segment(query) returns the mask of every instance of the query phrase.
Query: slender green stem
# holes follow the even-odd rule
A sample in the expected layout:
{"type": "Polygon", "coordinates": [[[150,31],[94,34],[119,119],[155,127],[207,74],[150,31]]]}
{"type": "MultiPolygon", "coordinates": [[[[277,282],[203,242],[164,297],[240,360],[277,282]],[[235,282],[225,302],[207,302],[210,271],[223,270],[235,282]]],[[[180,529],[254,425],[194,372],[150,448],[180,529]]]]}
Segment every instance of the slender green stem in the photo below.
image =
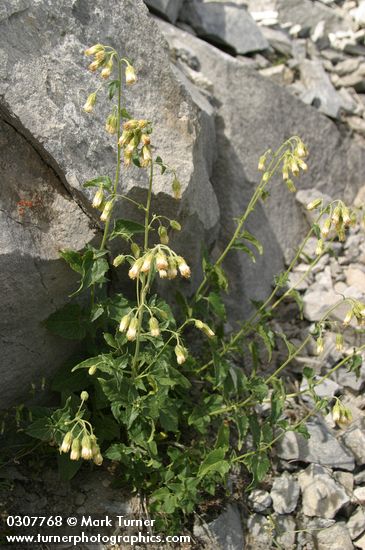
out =
{"type": "MultiPolygon", "coordinates": [[[[115,177],[113,191],[112,195],[111,200],[114,200],[117,194],[118,187],[119,183],[120,170],[121,158],[121,146],[119,143],[121,132],[120,125],[121,127],[121,110],[122,88],[122,62],[116,54],[116,56],[118,63],[118,78],[119,82],[118,91],[117,119],[117,161],[115,177]]],[[[111,218],[111,212],[106,221],[104,229],[103,238],[101,243],[100,250],[102,250],[105,248],[109,233],[110,222],[111,218]]]]}
{"type": "MultiPolygon", "coordinates": [[[[145,301],[150,283],[151,271],[149,271],[148,277],[143,273],[141,277],[141,288],[139,294],[139,298],[138,302],[139,304],[137,316],[138,320],[135,351],[132,366],[132,370],[135,376],[137,375],[137,366],[140,348],[140,342],[143,318],[145,307],[145,301]]],[[[153,163],[151,160],[150,167],[150,172],[147,199],[145,211],[144,252],[146,252],[148,248],[149,234],[150,229],[149,224],[150,212],[152,196],[153,174],[153,163]]]]}
{"type": "MultiPolygon", "coordinates": [[[[255,208],[256,204],[261,197],[263,192],[278,168],[282,160],[281,154],[285,147],[291,144],[291,138],[282,144],[280,148],[275,153],[266,171],[249,202],[243,215],[239,220],[237,227],[232,236],[232,237],[221,254],[215,262],[214,267],[218,266],[222,263],[234,244],[247,220],[248,217],[255,208]]],[[[199,297],[208,282],[208,277],[205,275],[195,294],[195,302],[199,297]]]]}

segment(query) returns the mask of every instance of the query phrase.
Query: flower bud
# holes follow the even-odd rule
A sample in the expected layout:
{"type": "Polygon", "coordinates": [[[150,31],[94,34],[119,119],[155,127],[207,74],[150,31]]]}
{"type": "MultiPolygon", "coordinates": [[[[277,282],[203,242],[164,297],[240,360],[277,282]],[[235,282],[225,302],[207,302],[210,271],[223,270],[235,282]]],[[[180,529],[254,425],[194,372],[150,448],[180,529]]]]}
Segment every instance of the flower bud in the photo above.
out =
{"type": "Polygon", "coordinates": [[[106,64],[102,71],[101,72],[101,77],[104,79],[106,79],[110,77],[112,70],[113,66],[113,62],[111,58],[106,64]]]}
{"type": "Polygon", "coordinates": [[[84,435],[82,439],[81,446],[81,457],[85,460],[91,460],[93,456],[90,437],[89,435],[84,435]]]}
{"type": "Polygon", "coordinates": [[[341,206],[337,206],[334,210],[331,217],[333,223],[336,225],[339,223],[341,216],[342,210],[341,206]]]}
{"type": "Polygon", "coordinates": [[[186,360],[187,356],[187,349],[182,346],[178,344],[179,345],[176,345],[174,350],[176,356],[177,362],[179,365],[183,364],[186,360]]]}
{"type": "Polygon", "coordinates": [[[258,171],[263,171],[265,167],[266,161],[266,155],[262,155],[259,160],[258,167],[258,171]]]}
{"type": "Polygon", "coordinates": [[[96,365],[92,365],[88,370],[88,374],[91,376],[92,376],[96,373],[97,369],[96,365]]]}
{"type": "Polygon", "coordinates": [[[186,278],[190,278],[191,274],[191,272],[190,268],[183,257],[178,257],[177,260],[178,264],[178,268],[182,277],[186,278]]]}
{"type": "Polygon", "coordinates": [[[297,190],[294,183],[292,179],[288,178],[285,183],[286,183],[287,187],[290,192],[295,193],[297,190]]]}
{"type": "Polygon", "coordinates": [[[319,198],[312,200],[307,206],[307,210],[310,211],[315,209],[322,205],[323,200],[319,198]]]}
{"type": "Polygon", "coordinates": [[[172,189],[174,197],[177,200],[181,199],[181,184],[177,178],[175,176],[172,183],[172,189]]]}
{"type": "Polygon", "coordinates": [[[340,352],[342,352],[344,348],[344,342],[343,335],[339,333],[337,334],[336,335],[336,350],[340,352]]]}
{"type": "Polygon", "coordinates": [[[98,466],[102,465],[103,461],[103,458],[100,452],[93,457],[93,462],[98,466]]]}
{"type": "Polygon", "coordinates": [[[343,324],[345,326],[346,326],[350,325],[353,315],[353,311],[351,308],[347,313],[344,319],[343,324]]]}
{"type": "Polygon", "coordinates": [[[97,94],[94,92],[89,95],[83,107],[83,110],[88,113],[92,112],[97,98],[97,94]]]}
{"type": "Polygon", "coordinates": [[[66,453],[70,450],[73,438],[72,433],[71,431],[70,431],[66,433],[63,439],[60,449],[60,453],[66,453]]]}
{"type": "Polygon", "coordinates": [[[347,426],[351,423],[352,419],[352,412],[346,407],[338,400],[337,400],[332,410],[332,417],[334,421],[338,426],[343,428],[347,426]]]}
{"type": "Polygon", "coordinates": [[[296,155],[301,158],[303,158],[307,156],[307,151],[305,145],[302,143],[304,142],[299,142],[299,143],[295,151],[296,155]]]}
{"type": "Polygon", "coordinates": [[[160,334],[159,322],[158,321],[155,317],[151,317],[149,321],[149,326],[151,334],[154,337],[158,337],[160,334]]]}
{"type": "Polygon", "coordinates": [[[104,46],[101,44],[96,44],[89,48],[84,51],[84,53],[86,56],[90,56],[95,54],[99,52],[104,50],[104,46]]]}
{"type": "Polygon", "coordinates": [[[130,324],[127,333],[127,337],[128,341],[134,341],[136,338],[137,331],[138,325],[138,321],[137,317],[134,317],[130,322],[130,324]]]}
{"type": "Polygon", "coordinates": [[[111,114],[107,117],[105,129],[108,133],[113,134],[115,134],[117,130],[117,117],[113,114],[111,114]]]}
{"type": "Polygon", "coordinates": [[[131,315],[127,314],[122,317],[119,327],[119,331],[121,332],[125,332],[128,328],[130,321],[130,316],[131,315]]]}
{"type": "Polygon", "coordinates": [[[317,245],[315,250],[315,254],[318,256],[319,256],[323,253],[324,249],[324,241],[321,239],[320,238],[317,242],[317,245]]]}
{"type": "Polygon", "coordinates": [[[136,74],[134,69],[132,65],[128,64],[125,70],[125,74],[126,82],[127,85],[133,85],[137,80],[136,74]]]}
{"type": "Polygon", "coordinates": [[[172,228],[177,231],[181,231],[181,227],[180,223],[175,220],[170,220],[170,224],[171,228],[172,228]]]}
{"type": "Polygon", "coordinates": [[[294,176],[298,176],[299,174],[299,167],[297,162],[293,159],[292,159],[290,163],[290,169],[292,173],[294,176]]]}
{"type": "Polygon", "coordinates": [[[88,67],[88,69],[92,72],[94,72],[100,67],[101,63],[100,61],[94,60],[88,67]]]}
{"type": "Polygon", "coordinates": [[[131,251],[133,255],[135,258],[139,258],[140,254],[140,248],[137,243],[132,243],[131,246],[131,251]]]}
{"type": "Polygon", "coordinates": [[[153,253],[150,253],[146,255],[145,254],[141,268],[141,272],[146,273],[147,273],[150,271],[152,262],[154,256],[153,253]]]}
{"type": "Polygon", "coordinates": [[[162,226],[161,225],[158,229],[158,232],[160,239],[161,244],[167,245],[169,241],[169,237],[168,236],[166,227],[162,226]]]}
{"type": "Polygon", "coordinates": [[[161,270],[163,269],[159,270],[159,275],[161,279],[164,279],[168,277],[168,273],[167,270],[161,270]]]}
{"type": "Polygon", "coordinates": [[[75,461],[80,459],[81,444],[79,439],[74,439],[72,443],[70,456],[70,460],[74,460],[75,461]]]}
{"type": "Polygon", "coordinates": [[[195,327],[202,331],[206,335],[210,338],[214,337],[215,335],[215,334],[210,328],[207,324],[204,323],[200,320],[195,320],[195,327]]]}
{"type": "Polygon", "coordinates": [[[124,129],[119,139],[118,144],[123,147],[129,142],[132,137],[132,135],[130,131],[124,129]]]}
{"type": "Polygon", "coordinates": [[[168,261],[169,265],[167,272],[167,278],[171,280],[171,279],[175,279],[177,276],[178,272],[177,272],[175,260],[174,260],[171,258],[170,257],[168,261]]]}
{"type": "Polygon", "coordinates": [[[142,148],[142,166],[146,167],[147,166],[148,166],[152,159],[151,151],[150,146],[146,145],[145,144],[142,148]]]}
{"type": "Polygon", "coordinates": [[[123,124],[123,128],[128,131],[137,129],[139,124],[137,120],[135,119],[130,119],[123,124]]]}
{"type": "Polygon", "coordinates": [[[344,207],[342,212],[342,216],[343,222],[346,226],[351,224],[352,221],[351,218],[350,212],[348,208],[346,207],[344,207]]]}
{"type": "Polygon", "coordinates": [[[322,337],[319,337],[316,342],[316,349],[317,355],[319,355],[323,353],[324,349],[324,342],[322,337]]]}
{"type": "Polygon", "coordinates": [[[96,192],[93,199],[92,203],[92,207],[98,209],[103,204],[104,198],[104,192],[102,188],[100,187],[96,192]]]}
{"type": "Polygon", "coordinates": [[[157,253],[156,258],[156,266],[157,270],[167,270],[168,268],[168,262],[165,254],[161,251],[157,253]]]}
{"type": "Polygon", "coordinates": [[[135,279],[139,276],[144,259],[142,258],[140,258],[136,260],[130,269],[128,273],[128,274],[131,279],[135,279]]]}
{"type": "Polygon", "coordinates": [[[102,212],[100,219],[102,222],[106,222],[108,219],[111,213],[113,206],[113,201],[111,200],[109,201],[107,201],[102,212]]]}
{"type": "Polygon", "coordinates": [[[322,228],[321,233],[323,237],[324,238],[328,237],[329,233],[331,228],[332,222],[331,218],[327,218],[324,223],[322,228]]]}
{"type": "Polygon", "coordinates": [[[146,134],[142,134],[141,139],[142,144],[148,146],[146,145],[150,145],[150,137],[146,134]]]}
{"type": "Polygon", "coordinates": [[[89,399],[89,395],[87,391],[82,391],[80,395],[81,400],[83,401],[87,401],[89,399]]]}
{"type": "Polygon", "coordinates": [[[297,161],[298,164],[301,169],[305,172],[308,170],[308,166],[307,165],[302,159],[298,158],[297,161]]]}
{"type": "Polygon", "coordinates": [[[113,261],[113,265],[114,267],[118,267],[124,263],[125,259],[125,255],[121,254],[117,256],[116,256],[113,261]]]}

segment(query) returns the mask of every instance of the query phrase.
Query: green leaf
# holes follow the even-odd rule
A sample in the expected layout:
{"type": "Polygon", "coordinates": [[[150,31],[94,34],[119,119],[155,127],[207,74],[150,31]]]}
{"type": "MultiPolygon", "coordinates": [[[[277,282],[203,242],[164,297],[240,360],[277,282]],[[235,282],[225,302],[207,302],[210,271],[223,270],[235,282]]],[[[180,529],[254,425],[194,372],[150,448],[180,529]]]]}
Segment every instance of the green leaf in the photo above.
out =
{"type": "Polygon", "coordinates": [[[75,461],[71,461],[68,454],[62,453],[63,454],[58,454],[57,458],[59,473],[61,481],[68,481],[72,479],[80,469],[82,465],[82,460],[75,461]]]}
{"type": "Polygon", "coordinates": [[[99,176],[99,177],[86,181],[83,185],[83,187],[87,188],[92,187],[102,187],[102,188],[107,190],[111,193],[113,185],[111,178],[108,176],[99,176]]]}
{"type": "Polygon", "coordinates": [[[132,117],[127,110],[128,109],[122,108],[121,111],[121,117],[127,119],[132,119],[132,117]]]}
{"type": "Polygon", "coordinates": [[[155,160],[155,163],[159,165],[161,168],[161,174],[163,175],[166,170],[166,167],[161,157],[159,156],[157,156],[155,160]]]}
{"type": "Polygon", "coordinates": [[[253,477],[253,483],[258,483],[262,481],[265,477],[270,468],[270,462],[266,454],[261,452],[251,456],[245,459],[245,463],[248,469],[253,477]]]}
{"type": "Polygon", "coordinates": [[[264,325],[260,324],[262,325],[259,325],[257,330],[259,335],[263,341],[268,353],[268,360],[270,363],[272,356],[272,352],[274,348],[275,344],[275,340],[274,333],[264,325]]]}
{"type": "Polygon", "coordinates": [[[51,421],[49,417],[40,418],[28,426],[25,431],[28,435],[34,438],[39,439],[43,441],[50,441],[53,436],[53,427],[51,421]]]}
{"type": "Polygon", "coordinates": [[[234,416],[234,420],[236,424],[238,433],[238,450],[240,450],[241,449],[247,433],[249,424],[247,416],[245,416],[241,411],[234,416]]]}
{"type": "Polygon", "coordinates": [[[165,431],[178,432],[178,410],[171,405],[170,407],[166,407],[160,410],[159,415],[160,422],[162,427],[165,431]]]}
{"type": "Polygon", "coordinates": [[[302,321],[303,317],[303,311],[304,303],[301,295],[296,289],[292,289],[288,294],[290,296],[294,299],[297,304],[299,309],[300,318],[302,321]]]}
{"type": "Polygon", "coordinates": [[[65,250],[60,250],[60,255],[68,264],[74,271],[80,274],[82,274],[82,255],[74,250],[64,249],[65,250]]]}
{"type": "Polygon", "coordinates": [[[110,82],[108,86],[108,96],[111,101],[119,87],[119,80],[114,80],[110,82]]]}
{"type": "Polygon", "coordinates": [[[66,339],[75,340],[81,340],[86,336],[88,318],[80,305],[70,303],[52,314],[45,320],[43,324],[51,333],[66,339]]]}
{"type": "Polygon", "coordinates": [[[356,377],[359,378],[360,374],[360,369],[362,365],[362,356],[357,354],[353,355],[353,357],[352,355],[346,363],[346,367],[349,372],[355,372],[356,377]]]}
{"type": "Polygon", "coordinates": [[[127,314],[130,310],[129,302],[122,294],[118,293],[113,295],[112,297],[107,299],[104,303],[107,314],[109,318],[119,323],[122,317],[127,314]]]}
{"type": "Polygon", "coordinates": [[[144,226],[132,220],[119,219],[115,221],[114,228],[110,235],[110,239],[114,239],[114,238],[118,237],[122,238],[126,240],[130,240],[133,235],[141,233],[144,233],[144,226]]]}
{"type": "Polygon", "coordinates": [[[212,292],[208,295],[207,299],[213,310],[216,314],[221,320],[225,320],[226,318],[226,311],[225,306],[220,295],[218,293],[212,292]]]}
{"type": "Polygon", "coordinates": [[[229,424],[227,421],[223,421],[219,429],[218,433],[215,447],[218,448],[223,448],[226,453],[229,449],[230,445],[230,431],[229,424]]]}
{"type": "Polygon", "coordinates": [[[237,250],[243,251],[244,252],[249,256],[253,263],[256,263],[256,258],[254,254],[250,248],[246,246],[243,242],[238,239],[236,239],[233,244],[231,248],[237,250]]]}
{"type": "Polygon", "coordinates": [[[249,242],[256,248],[260,255],[264,254],[263,253],[263,246],[249,231],[245,230],[240,234],[240,238],[245,240],[249,242]]]}
{"type": "Polygon", "coordinates": [[[224,461],[225,453],[224,448],[217,448],[208,453],[199,468],[198,477],[204,477],[212,473],[219,473],[223,477],[229,471],[230,465],[225,459],[224,461]]]}
{"type": "Polygon", "coordinates": [[[103,335],[104,339],[109,346],[115,349],[118,349],[118,344],[116,340],[112,334],[108,333],[103,333],[103,335]]]}

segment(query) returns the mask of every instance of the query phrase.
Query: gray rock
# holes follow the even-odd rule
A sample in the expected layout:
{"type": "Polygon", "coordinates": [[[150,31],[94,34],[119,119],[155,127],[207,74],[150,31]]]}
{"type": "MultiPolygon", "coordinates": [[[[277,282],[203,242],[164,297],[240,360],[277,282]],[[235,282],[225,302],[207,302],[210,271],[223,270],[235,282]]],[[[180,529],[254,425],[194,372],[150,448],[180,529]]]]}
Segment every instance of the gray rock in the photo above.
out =
{"type": "Polygon", "coordinates": [[[325,33],[341,30],[348,30],[351,26],[351,19],[339,16],[336,11],[315,1],[305,0],[278,0],[277,5],[277,9],[279,13],[279,21],[282,23],[293,23],[298,24],[303,28],[307,28],[309,32],[313,30],[319,21],[325,21],[325,33]]]}
{"type": "Polygon", "coordinates": [[[199,36],[208,40],[216,44],[231,48],[238,54],[244,54],[266,49],[269,45],[267,41],[251,16],[242,6],[238,6],[228,2],[226,3],[207,2],[201,3],[196,0],[186,0],[180,15],[180,19],[192,26],[199,36]]]}
{"type": "MultiPolygon", "coordinates": [[[[331,398],[337,394],[341,388],[338,383],[334,382],[335,381],[329,379],[325,379],[320,383],[316,385],[314,390],[317,395],[321,398],[331,398]]],[[[303,378],[300,388],[300,391],[304,391],[308,389],[309,385],[307,379],[303,378]]],[[[304,400],[312,400],[309,396],[303,395],[304,400]]],[[[314,378],[315,381],[320,378],[318,376],[314,378]]]]}
{"type": "Polygon", "coordinates": [[[345,523],[339,522],[334,525],[330,527],[313,533],[313,537],[316,543],[316,550],[352,550],[353,546],[350,535],[345,523]]]}
{"type": "Polygon", "coordinates": [[[350,472],[345,472],[338,470],[333,472],[333,478],[345,488],[346,492],[351,499],[353,497],[354,481],[354,475],[350,472]]]}
{"type": "Polygon", "coordinates": [[[365,470],[363,470],[355,474],[354,478],[355,482],[356,485],[360,485],[365,484],[365,470]]]}
{"type": "Polygon", "coordinates": [[[353,454],[358,465],[365,465],[365,419],[360,419],[350,425],[340,438],[344,446],[353,454]]]}
{"type": "Polygon", "coordinates": [[[303,309],[305,318],[311,321],[319,321],[323,317],[330,307],[339,302],[339,297],[337,293],[332,289],[325,291],[322,289],[310,288],[305,294],[303,298],[303,309]]]}
{"type": "Polygon", "coordinates": [[[177,19],[184,0],[144,0],[148,7],[155,11],[159,14],[167,18],[171,23],[175,23],[177,19]]]}
{"type": "Polygon", "coordinates": [[[279,441],[276,446],[276,452],[279,457],[288,460],[310,463],[317,463],[324,466],[334,467],[345,470],[352,471],[354,467],[354,458],[337,440],[332,434],[323,422],[318,420],[307,423],[307,428],[311,437],[307,440],[301,435],[295,432],[287,432],[279,441]]]}
{"type": "Polygon", "coordinates": [[[264,550],[271,546],[272,542],[272,537],[271,533],[272,529],[272,525],[270,525],[268,519],[260,514],[254,514],[248,517],[247,524],[247,532],[245,541],[248,548],[255,548],[255,550],[264,550]]]}
{"type": "Polygon", "coordinates": [[[295,541],[296,543],[296,524],[294,519],[292,516],[273,514],[273,520],[275,528],[275,545],[284,550],[295,550],[296,548],[295,541]]]}
{"type": "Polygon", "coordinates": [[[274,510],[279,514],[289,514],[295,510],[299,496],[299,484],[291,475],[286,472],[284,472],[280,477],[275,479],[270,493],[273,503],[274,510]]]}
{"type": "Polygon", "coordinates": [[[321,112],[332,118],[338,118],[340,113],[341,105],[341,99],[338,95],[322,65],[320,61],[314,60],[303,60],[300,64],[300,68],[301,80],[306,89],[305,93],[301,95],[301,99],[306,103],[315,107],[321,112]]]}
{"type": "Polygon", "coordinates": [[[317,464],[312,464],[304,470],[300,472],[298,478],[299,483],[302,493],[302,505],[304,514],[308,516],[314,516],[332,519],[343,506],[350,503],[350,499],[343,487],[337,483],[331,475],[331,470],[317,464]]]}
{"type": "Polygon", "coordinates": [[[346,525],[352,539],[355,539],[365,532],[365,512],[360,505],[351,516],[348,521],[346,525]]]}
{"type": "Polygon", "coordinates": [[[354,72],[358,69],[361,63],[361,59],[359,58],[350,57],[345,59],[334,66],[333,71],[340,76],[344,76],[354,72]]]}
{"type": "Polygon", "coordinates": [[[365,535],[360,536],[362,537],[357,538],[359,539],[353,541],[356,548],[360,548],[361,550],[365,550],[365,535]]]}
{"type": "Polygon", "coordinates": [[[365,503],[365,487],[361,486],[362,487],[357,487],[354,491],[353,499],[353,503],[359,504],[363,506],[365,503]]]}
{"type": "Polygon", "coordinates": [[[346,120],[350,128],[357,133],[358,133],[362,136],[365,136],[365,121],[363,118],[356,116],[350,116],[346,118],[346,120]]]}
{"type": "MultiPolygon", "coordinates": [[[[100,232],[96,229],[97,213],[90,208],[91,193],[81,187],[87,179],[114,171],[115,152],[112,140],[103,130],[109,107],[97,104],[93,116],[81,112],[86,97],[96,84],[85,69],[87,62],[82,51],[96,39],[108,44],[112,35],[115,47],[135,61],[139,79],[136,86],[126,91],[127,108],[138,117],[144,117],[154,121],[154,144],[165,161],[176,168],[182,184],[183,197],[179,202],[173,199],[170,186],[165,177],[157,175],[155,190],[161,213],[180,219],[186,230],[183,237],[178,235],[173,245],[193,263],[203,241],[213,241],[219,215],[218,204],[209,179],[215,152],[214,125],[211,107],[194,88],[194,97],[170,65],[165,42],[142,1],[112,0],[107,5],[99,0],[92,3],[64,0],[56,3],[24,1],[24,9],[19,11],[17,0],[10,0],[0,23],[0,57],[4,60],[1,66],[0,106],[5,125],[2,133],[4,174],[8,182],[1,192],[1,242],[3,293],[0,307],[8,312],[0,327],[3,353],[1,371],[4,389],[1,406],[6,406],[16,394],[41,375],[50,375],[71,351],[70,347],[46,334],[38,323],[65,300],[76,282],[67,269],[57,258],[59,247],[72,247],[80,249],[100,232]],[[32,199],[37,205],[26,210],[20,219],[16,204],[19,199],[32,199]],[[146,50],[154,51],[153,57],[146,57],[146,50]],[[186,236],[190,233],[193,237],[189,245],[186,236]]],[[[124,190],[136,199],[145,200],[147,174],[132,167],[123,178],[124,190]]],[[[119,213],[128,218],[136,214],[125,202],[119,213]]],[[[194,272],[199,279],[199,268],[194,272]]]]}
{"type": "Polygon", "coordinates": [[[263,490],[257,489],[253,489],[250,493],[248,500],[252,507],[255,512],[262,513],[266,511],[271,507],[272,503],[272,499],[269,492],[263,490]]]}
{"type": "Polygon", "coordinates": [[[269,78],[275,82],[279,84],[284,85],[289,84],[293,82],[294,76],[293,71],[284,65],[284,64],[280,64],[260,70],[261,75],[269,78]]]}
{"type": "Polygon", "coordinates": [[[202,525],[195,524],[194,529],[194,535],[200,538],[208,543],[209,547],[213,547],[219,550],[242,550],[244,546],[243,530],[239,511],[236,505],[229,505],[225,511],[217,518],[208,524],[202,525]]]}
{"type": "Polygon", "coordinates": [[[286,33],[280,30],[269,27],[262,27],[262,31],[263,35],[266,39],[272,48],[277,52],[283,55],[288,57],[292,56],[292,42],[286,33]]]}
{"type": "MultiPolygon", "coordinates": [[[[287,90],[260,76],[239,61],[223,53],[206,43],[164,22],[159,23],[172,49],[188,45],[200,61],[202,74],[214,83],[214,102],[217,107],[216,129],[218,138],[218,153],[214,169],[214,183],[220,206],[222,228],[215,252],[219,253],[234,225],[231,220],[238,217],[248,203],[253,188],[260,176],[257,171],[258,158],[268,148],[277,148],[288,135],[299,134],[310,147],[309,173],[298,180],[298,189],[313,188],[313,173],[319,191],[330,190],[334,196],[340,195],[348,202],[352,201],[363,182],[361,174],[365,171],[365,152],[350,141],[342,138],[334,124],[327,118],[291,95],[287,90]]],[[[248,228],[264,245],[264,257],[258,257],[255,266],[250,265],[242,255],[232,253],[226,260],[225,266],[231,277],[231,296],[227,296],[228,303],[237,316],[241,316],[242,310],[250,307],[248,298],[263,299],[270,287],[273,275],[282,269],[282,256],[292,258],[293,250],[308,227],[300,207],[282,184],[278,181],[270,187],[271,197],[248,219],[248,228]],[[239,301],[235,296],[239,293],[239,301]]]]}

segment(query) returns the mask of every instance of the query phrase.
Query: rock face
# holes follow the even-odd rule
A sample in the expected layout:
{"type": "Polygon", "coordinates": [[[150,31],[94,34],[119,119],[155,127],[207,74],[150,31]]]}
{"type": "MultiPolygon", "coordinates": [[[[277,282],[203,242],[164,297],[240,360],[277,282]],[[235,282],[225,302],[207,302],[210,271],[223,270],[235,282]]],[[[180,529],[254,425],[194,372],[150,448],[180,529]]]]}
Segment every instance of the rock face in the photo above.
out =
{"type": "Polygon", "coordinates": [[[178,15],[183,3],[183,0],[145,0],[145,2],[149,8],[151,8],[159,14],[168,19],[171,23],[175,23],[177,19],[178,15]]]}
{"type": "MultiPolygon", "coordinates": [[[[275,149],[290,135],[300,135],[310,148],[309,173],[298,182],[298,188],[310,188],[315,181],[316,189],[326,191],[331,188],[331,195],[339,195],[349,200],[353,199],[362,183],[361,171],[365,165],[365,152],[346,138],[342,138],[334,123],[294,97],[285,89],[259,75],[244,64],[203,41],[164,22],[158,23],[168,41],[173,55],[179,57],[178,52],[186,49],[199,60],[200,70],[194,72],[214,83],[210,101],[217,107],[216,129],[217,137],[217,155],[212,178],[221,213],[221,231],[216,250],[222,249],[233,229],[232,219],[238,217],[244,210],[260,177],[257,170],[258,157],[269,147],[275,149]]],[[[273,275],[280,270],[283,256],[292,257],[293,250],[307,226],[304,216],[296,202],[279,178],[270,189],[271,198],[249,218],[248,228],[264,244],[264,257],[257,258],[257,263],[252,267],[242,255],[232,253],[225,264],[230,274],[232,298],[228,298],[228,303],[237,316],[250,305],[248,297],[263,300],[272,281],[273,275]],[[241,293],[240,301],[235,297],[241,293]]],[[[179,62],[179,67],[186,72],[188,79],[191,72],[185,71],[186,64],[179,62]]]]}
{"type": "Polygon", "coordinates": [[[238,54],[243,54],[262,50],[268,48],[269,44],[254,21],[251,16],[243,7],[229,2],[225,3],[209,2],[199,2],[199,0],[187,0],[184,5],[179,17],[182,21],[188,23],[196,32],[201,37],[209,41],[231,49],[238,54]]]}
{"type": "MultiPolygon", "coordinates": [[[[105,119],[111,108],[100,100],[94,115],[86,115],[81,109],[86,97],[99,83],[87,73],[83,50],[97,40],[113,46],[135,61],[139,77],[138,85],[126,94],[126,102],[132,114],[154,120],[154,143],[165,162],[176,168],[182,184],[183,198],[179,203],[172,198],[170,181],[158,175],[155,188],[159,201],[159,210],[181,220],[187,232],[173,245],[196,265],[202,244],[212,242],[219,215],[217,203],[209,178],[215,151],[215,137],[211,106],[195,89],[194,98],[170,66],[165,43],[142,1],[113,0],[106,5],[100,0],[90,3],[72,0],[32,2],[11,0],[1,9],[0,28],[0,48],[1,68],[0,101],[2,125],[2,162],[5,167],[0,203],[2,282],[6,289],[0,300],[1,308],[7,315],[1,322],[2,359],[0,369],[3,390],[0,408],[9,405],[16,393],[27,392],[29,383],[58,367],[69,350],[68,343],[49,338],[39,326],[39,322],[64,301],[75,284],[71,275],[58,259],[58,250],[63,246],[81,248],[98,234],[87,194],[81,184],[92,177],[114,173],[115,151],[109,135],[104,132],[105,119]],[[21,217],[17,204],[20,200],[33,201],[37,206],[25,209],[21,217]],[[146,57],[145,51],[154,51],[153,56],[146,57]]],[[[123,178],[124,192],[133,194],[134,198],[143,199],[146,185],[145,175],[133,167],[123,178]]],[[[121,213],[126,217],[135,216],[125,206],[121,213]]]]}

